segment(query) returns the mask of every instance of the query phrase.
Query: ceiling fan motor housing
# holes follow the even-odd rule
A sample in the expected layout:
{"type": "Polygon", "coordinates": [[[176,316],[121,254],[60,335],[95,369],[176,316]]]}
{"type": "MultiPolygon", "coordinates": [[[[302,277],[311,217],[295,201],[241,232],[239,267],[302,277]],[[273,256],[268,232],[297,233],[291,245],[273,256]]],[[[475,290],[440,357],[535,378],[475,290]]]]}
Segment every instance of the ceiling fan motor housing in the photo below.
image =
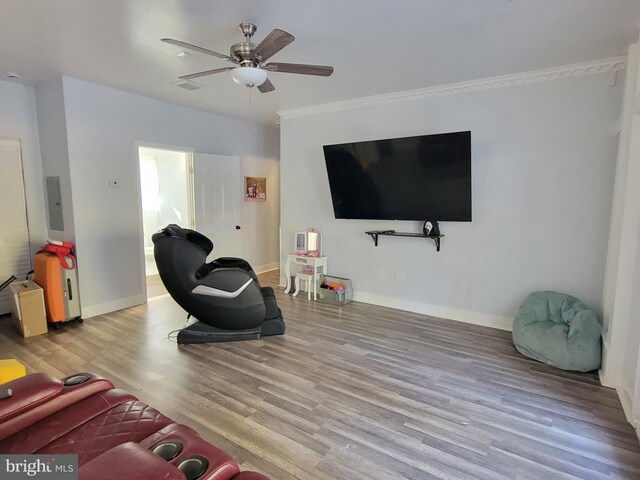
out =
{"type": "Polygon", "coordinates": [[[257,26],[249,22],[243,22],[239,24],[239,28],[243,36],[245,36],[245,41],[232,45],[230,49],[230,56],[242,66],[257,66],[257,63],[252,58],[256,45],[250,41],[252,36],[254,35],[257,30],[257,26]]]}
{"type": "Polygon", "coordinates": [[[230,51],[230,56],[235,60],[242,66],[257,66],[252,59],[253,51],[255,50],[256,44],[249,42],[241,42],[235,44],[231,46],[230,51]]]}

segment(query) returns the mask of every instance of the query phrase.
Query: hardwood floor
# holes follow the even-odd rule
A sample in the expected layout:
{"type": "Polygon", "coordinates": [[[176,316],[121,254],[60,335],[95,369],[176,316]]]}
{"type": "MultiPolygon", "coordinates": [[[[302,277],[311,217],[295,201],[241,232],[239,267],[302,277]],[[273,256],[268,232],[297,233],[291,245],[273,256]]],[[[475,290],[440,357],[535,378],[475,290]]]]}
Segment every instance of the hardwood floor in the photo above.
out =
{"type": "MultiPolygon", "coordinates": [[[[22,340],[7,318],[0,320],[0,357],[16,357],[31,371],[45,371],[61,377],[80,370],[101,373],[174,419],[198,429],[201,435],[233,456],[246,469],[261,471],[276,480],[467,479],[640,479],[640,446],[631,426],[626,422],[615,391],[600,386],[595,375],[564,372],[524,358],[515,351],[508,332],[357,303],[342,308],[287,295],[276,287],[277,299],[284,313],[287,334],[256,341],[178,347],[166,334],[185,325],[185,313],[168,297],[160,297],[144,305],[86,320],[83,325],[74,323],[42,336],[22,340]]],[[[278,284],[278,271],[261,275],[261,284],[278,284]]]]}

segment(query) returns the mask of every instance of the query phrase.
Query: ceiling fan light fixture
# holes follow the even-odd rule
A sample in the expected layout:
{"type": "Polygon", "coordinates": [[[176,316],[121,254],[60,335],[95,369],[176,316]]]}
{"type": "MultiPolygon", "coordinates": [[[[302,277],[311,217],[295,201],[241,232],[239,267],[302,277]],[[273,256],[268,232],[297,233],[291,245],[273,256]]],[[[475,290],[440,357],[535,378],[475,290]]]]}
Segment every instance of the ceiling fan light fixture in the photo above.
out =
{"type": "Polygon", "coordinates": [[[233,79],[236,83],[249,87],[260,86],[267,80],[267,72],[261,68],[245,66],[235,67],[230,73],[233,79]]]}
{"type": "MultiPolygon", "coordinates": [[[[251,42],[257,27],[253,23],[245,22],[239,25],[241,33],[245,36],[245,41],[233,44],[230,48],[230,55],[225,55],[209,49],[171,38],[162,38],[161,41],[170,45],[202,53],[230,62],[235,65],[221,68],[216,68],[180,76],[179,79],[184,81],[229,71],[233,80],[238,84],[250,87],[258,87],[259,92],[263,94],[273,92],[276,88],[268,77],[267,72],[274,72],[327,77],[333,73],[333,66],[274,62],[264,64],[265,62],[295,40],[294,36],[281,29],[274,29],[257,45],[251,42]]],[[[184,85],[183,88],[188,88],[192,85],[184,85]]]]}

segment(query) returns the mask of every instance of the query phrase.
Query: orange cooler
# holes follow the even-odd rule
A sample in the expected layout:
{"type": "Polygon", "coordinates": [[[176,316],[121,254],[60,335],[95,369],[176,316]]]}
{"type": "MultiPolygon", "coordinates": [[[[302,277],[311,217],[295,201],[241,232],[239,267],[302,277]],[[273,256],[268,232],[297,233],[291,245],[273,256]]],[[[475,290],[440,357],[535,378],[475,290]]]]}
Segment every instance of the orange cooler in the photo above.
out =
{"type": "Polygon", "coordinates": [[[59,257],[54,254],[46,252],[40,252],[35,255],[34,270],[34,280],[44,291],[45,304],[48,321],[53,323],[64,322],[81,317],[80,305],[78,291],[77,272],[74,259],[68,256],[64,258],[72,268],[68,269],[62,267],[59,257]]]}

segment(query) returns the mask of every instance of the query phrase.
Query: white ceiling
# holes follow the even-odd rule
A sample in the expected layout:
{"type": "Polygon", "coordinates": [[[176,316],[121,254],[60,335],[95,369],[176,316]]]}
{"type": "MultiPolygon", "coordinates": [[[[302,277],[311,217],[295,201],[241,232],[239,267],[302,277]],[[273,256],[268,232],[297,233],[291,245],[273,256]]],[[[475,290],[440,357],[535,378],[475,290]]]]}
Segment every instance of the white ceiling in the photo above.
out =
{"type": "Polygon", "coordinates": [[[276,111],[365,96],[413,89],[567,64],[625,54],[626,46],[637,40],[640,11],[640,0],[232,0],[0,0],[0,76],[11,70],[22,74],[22,83],[34,85],[55,75],[65,75],[200,109],[270,125],[277,123],[276,111]],[[256,44],[275,27],[291,32],[297,40],[273,57],[271,61],[334,65],[336,71],[329,79],[280,73],[269,73],[277,91],[266,94],[234,84],[227,72],[197,79],[205,88],[189,92],[173,85],[179,75],[230,65],[222,60],[195,52],[185,60],[175,56],[181,49],[160,42],[160,38],[171,37],[227,54],[230,45],[243,40],[236,26],[242,21],[257,23],[256,44]]]}

